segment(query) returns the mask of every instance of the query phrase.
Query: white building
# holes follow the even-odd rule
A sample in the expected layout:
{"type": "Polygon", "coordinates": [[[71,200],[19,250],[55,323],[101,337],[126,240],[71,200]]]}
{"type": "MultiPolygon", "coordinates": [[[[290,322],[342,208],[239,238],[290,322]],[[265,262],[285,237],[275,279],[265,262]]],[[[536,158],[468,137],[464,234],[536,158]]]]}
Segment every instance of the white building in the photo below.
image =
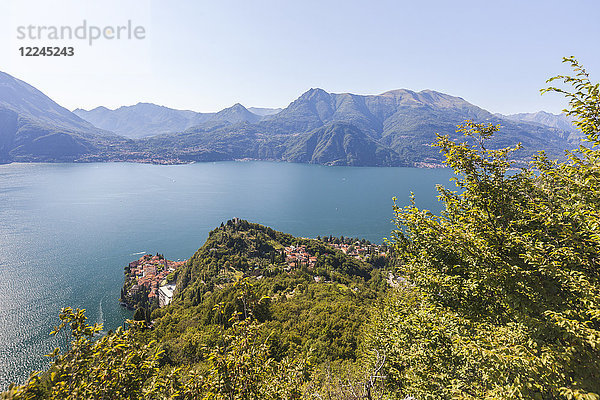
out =
{"type": "Polygon", "coordinates": [[[162,286],[160,286],[158,291],[159,293],[159,307],[163,307],[167,305],[171,302],[176,285],[173,283],[162,286]]]}

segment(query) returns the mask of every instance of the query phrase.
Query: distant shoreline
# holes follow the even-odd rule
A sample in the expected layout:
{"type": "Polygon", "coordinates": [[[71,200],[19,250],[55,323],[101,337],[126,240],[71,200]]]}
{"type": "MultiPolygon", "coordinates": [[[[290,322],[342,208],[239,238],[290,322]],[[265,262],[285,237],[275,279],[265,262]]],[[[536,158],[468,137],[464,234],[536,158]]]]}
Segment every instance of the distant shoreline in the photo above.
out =
{"type": "Polygon", "coordinates": [[[310,165],[330,167],[374,168],[408,168],[431,169],[450,168],[442,163],[417,162],[410,165],[394,165],[390,166],[372,165],[364,165],[326,164],[311,163],[295,162],[283,160],[243,158],[243,159],[216,160],[196,161],[170,160],[171,161],[161,160],[128,160],[118,159],[96,160],[89,159],[65,160],[18,160],[7,162],[0,162],[0,166],[15,164],[82,164],[105,163],[126,163],[137,164],[160,165],[168,166],[185,165],[200,163],[233,162],[239,163],[252,162],[284,163],[289,164],[310,165]]]}

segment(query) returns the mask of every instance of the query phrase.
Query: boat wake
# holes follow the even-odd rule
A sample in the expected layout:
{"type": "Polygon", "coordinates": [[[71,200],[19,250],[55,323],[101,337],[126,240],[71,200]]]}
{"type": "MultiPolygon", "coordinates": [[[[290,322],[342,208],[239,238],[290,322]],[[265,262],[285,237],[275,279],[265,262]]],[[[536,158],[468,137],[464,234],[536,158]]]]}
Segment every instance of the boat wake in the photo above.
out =
{"type": "MultiPolygon", "coordinates": [[[[104,326],[104,321],[105,323],[102,305],[104,298],[104,296],[100,301],[99,305],[97,322],[96,323],[100,325],[104,326]]],[[[104,329],[97,334],[101,336],[102,336],[106,334],[108,332],[104,329]]]]}

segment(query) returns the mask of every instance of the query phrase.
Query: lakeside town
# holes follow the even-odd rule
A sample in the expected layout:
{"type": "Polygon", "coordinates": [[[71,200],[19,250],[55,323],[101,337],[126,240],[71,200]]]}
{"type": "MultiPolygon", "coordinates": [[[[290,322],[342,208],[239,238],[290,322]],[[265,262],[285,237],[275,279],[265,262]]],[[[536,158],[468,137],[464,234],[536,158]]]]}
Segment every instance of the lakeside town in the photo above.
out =
{"type": "Polygon", "coordinates": [[[138,303],[153,302],[158,302],[159,308],[169,304],[173,296],[175,285],[172,281],[173,273],[187,261],[174,261],[165,259],[163,255],[159,254],[155,255],[145,254],[137,260],[130,262],[125,269],[126,280],[121,295],[121,304],[130,308],[135,308],[138,303]]]}

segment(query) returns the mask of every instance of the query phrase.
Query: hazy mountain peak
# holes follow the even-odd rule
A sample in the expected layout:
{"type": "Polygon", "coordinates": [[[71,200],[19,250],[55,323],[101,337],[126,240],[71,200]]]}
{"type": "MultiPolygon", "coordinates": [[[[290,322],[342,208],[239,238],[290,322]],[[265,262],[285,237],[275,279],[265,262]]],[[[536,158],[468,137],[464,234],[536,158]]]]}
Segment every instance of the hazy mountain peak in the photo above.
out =
{"type": "Polygon", "coordinates": [[[395,90],[391,90],[381,93],[379,96],[397,97],[404,96],[408,94],[415,94],[415,92],[411,90],[405,89],[393,89],[395,90]]]}
{"type": "Polygon", "coordinates": [[[250,113],[243,105],[239,103],[235,103],[235,104],[220,111],[215,114],[215,116],[217,116],[229,113],[250,113]]]}
{"type": "Polygon", "coordinates": [[[246,107],[239,103],[235,103],[234,105],[230,107],[230,109],[242,111],[247,111],[246,107]]]}
{"type": "Polygon", "coordinates": [[[237,103],[232,106],[228,108],[222,110],[215,114],[211,119],[211,121],[218,122],[226,122],[234,124],[245,122],[257,122],[261,117],[249,111],[240,103],[237,103]]]}
{"type": "Polygon", "coordinates": [[[380,96],[391,98],[393,98],[402,103],[411,104],[434,105],[438,107],[450,108],[472,106],[472,105],[460,97],[453,96],[443,93],[428,89],[417,92],[406,89],[397,89],[382,93],[380,96]]]}
{"type": "Polygon", "coordinates": [[[72,111],[75,113],[83,112],[102,111],[111,111],[111,110],[104,106],[99,106],[92,109],[88,110],[81,108],[77,108],[72,111]]]}
{"type": "Polygon", "coordinates": [[[300,96],[299,99],[308,100],[315,100],[328,97],[330,94],[324,90],[320,88],[311,88],[300,96]]]}
{"type": "Polygon", "coordinates": [[[169,108],[164,106],[152,103],[144,102],[139,102],[134,106],[123,106],[119,108],[127,108],[136,107],[144,109],[152,110],[153,109],[169,109],[169,108]]]}
{"type": "Polygon", "coordinates": [[[497,114],[500,116],[513,121],[522,122],[535,123],[573,133],[578,133],[575,127],[572,123],[572,119],[563,113],[557,114],[550,113],[543,110],[531,113],[520,113],[508,115],[497,114]]]}

